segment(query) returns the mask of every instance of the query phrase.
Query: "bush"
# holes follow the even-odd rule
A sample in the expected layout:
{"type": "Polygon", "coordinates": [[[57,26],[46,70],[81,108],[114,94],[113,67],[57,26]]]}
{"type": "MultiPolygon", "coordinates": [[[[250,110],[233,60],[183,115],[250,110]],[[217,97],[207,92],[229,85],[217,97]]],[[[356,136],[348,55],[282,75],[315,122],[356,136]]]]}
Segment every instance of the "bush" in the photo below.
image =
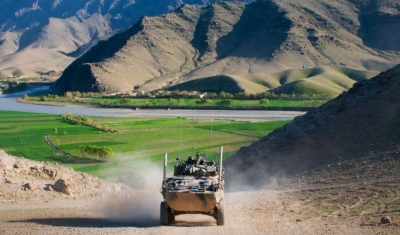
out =
{"type": "Polygon", "coordinates": [[[228,99],[226,100],[222,100],[217,103],[218,105],[223,106],[231,106],[236,104],[237,102],[236,100],[232,100],[228,99]]]}
{"type": "Polygon", "coordinates": [[[265,105],[269,103],[269,100],[265,98],[263,99],[261,99],[259,103],[262,105],[265,105]]]}
{"type": "Polygon", "coordinates": [[[150,106],[150,102],[148,101],[144,101],[143,103],[143,107],[149,107],[150,106]]]}
{"type": "Polygon", "coordinates": [[[65,92],[64,96],[69,100],[75,99],[74,98],[73,93],[69,91],[67,92],[65,92]]]}
{"type": "Polygon", "coordinates": [[[79,146],[78,149],[81,155],[85,157],[88,157],[94,159],[105,161],[107,161],[114,156],[114,153],[112,149],[108,147],[88,146],[79,146]]]}
{"type": "Polygon", "coordinates": [[[129,105],[131,102],[131,100],[126,98],[122,98],[124,99],[119,99],[118,103],[125,106],[129,105]]]}
{"type": "Polygon", "coordinates": [[[48,94],[47,97],[53,99],[59,99],[59,96],[56,94],[48,94]]]}
{"type": "Polygon", "coordinates": [[[211,105],[215,102],[213,100],[209,99],[200,99],[202,100],[198,100],[197,99],[196,104],[201,105],[211,105]]]}
{"type": "Polygon", "coordinates": [[[173,104],[177,101],[176,100],[172,98],[168,98],[168,102],[171,104],[173,104]]]}

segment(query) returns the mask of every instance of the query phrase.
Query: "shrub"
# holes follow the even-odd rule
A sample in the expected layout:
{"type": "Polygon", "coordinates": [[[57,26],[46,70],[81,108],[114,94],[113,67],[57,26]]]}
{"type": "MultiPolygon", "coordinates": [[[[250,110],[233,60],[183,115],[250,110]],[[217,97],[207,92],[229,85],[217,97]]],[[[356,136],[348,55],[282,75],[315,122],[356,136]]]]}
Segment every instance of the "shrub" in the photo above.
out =
{"type": "Polygon", "coordinates": [[[119,99],[118,103],[125,106],[130,104],[131,102],[131,100],[126,98],[122,98],[124,99],[119,99]]]}
{"type": "Polygon", "coordinates": [[[73,93],[69,91],[68,92],[64,92],[66,93],[64,94],[66,98],[70,100],[74,99],[73,93]]]}
{"type": "Polygon", "coordinates": [[[53,99],[57,99],[60,97],[56,94],[48,94],[47,97],[53,99]]]}
{"type": "Polygon", "coordinates": [[[211,105],[215,102],[213,100],[209,99],[200,99],[202,100],[198,100],[197,99],[196,104],[201,105],[211,105]]]}
{"type": "Polygon", "coordinates": [[[262,99],[258,102],[262,105],[265,105],[269,103],[269,100],[265,98],[263,99],[262,99]]]}
{"type": "Polygon", "coordinates": [[[112,157],[114,156],[114,153],[112,149],[108,147],[88,146],[90,145],[86,146],[78,146],[78,149],[80,153],[82,156],[96,159],[100,160],[107,161],[112,157]]]}
{"type": "Polygon", "coordinates": [[[172,98],[168,98],[168,102],[169,104],[173,104],[176,103],[176,100],[172,98]]]}
{"type": "Polygon", "coordinates": [[[149,107],[150,103],[149,101],[145,101],[144,103],[143,101],[143,107],[149,107]]]}
{"type": "Polygon", "coordinates": [[[226,100],[222,100],[217,103],[218,105],[223,106],[230,106],[235,105],[237,101],[228,99],[226,100]]]}

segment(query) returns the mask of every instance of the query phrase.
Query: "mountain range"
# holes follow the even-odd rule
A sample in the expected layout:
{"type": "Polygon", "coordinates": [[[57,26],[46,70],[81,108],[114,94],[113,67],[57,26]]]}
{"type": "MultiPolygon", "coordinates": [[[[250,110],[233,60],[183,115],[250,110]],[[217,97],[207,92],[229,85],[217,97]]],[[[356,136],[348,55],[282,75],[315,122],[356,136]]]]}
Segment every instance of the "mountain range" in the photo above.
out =
{"type": "Polygon", "coordinates": [[[351,0],[347,1],[283,0],[259,0],[253,3],[228,2],[216,3],[200,9],[186,4],[172,13],[151,17],[145,17],[129,29],[98,44],[70,65],[55,85],[56,90],[62,92],[69,90],[119,92],[130,91],[135,87],[144,92],[159,89],[202,90],[255,93],[269,91],[280,93],[312,93],[316,91],[321,93],[338,94],[350,88],[355,82],[368,79],[400,62],[400,15],[400,2],[393,0],[351,0]]]}
{"type": "Polygon", "coordinates": [[[93,46],[100,40],[105,40],[116,33],[124,31],[135,23],[143,16],[152,16],[173,11],[185,3],[200,7],[213,3],[217,0],[85,0],[76,0],[72,1],[62,0],[2,0],[0,4],[0,78],[18,76],[39,77],[40,73],[51,71],[62,71],[73,61],[93,46]]]}

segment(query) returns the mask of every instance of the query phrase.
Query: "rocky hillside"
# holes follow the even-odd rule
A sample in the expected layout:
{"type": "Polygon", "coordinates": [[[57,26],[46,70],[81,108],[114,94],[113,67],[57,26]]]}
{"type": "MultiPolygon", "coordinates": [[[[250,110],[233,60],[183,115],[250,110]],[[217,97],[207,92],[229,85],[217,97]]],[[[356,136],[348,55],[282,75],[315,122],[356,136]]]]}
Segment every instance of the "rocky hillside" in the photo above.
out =
{"type": "Polygon", "coordinates": [[[70,168],[53,164],[34,161],[27,159],[10,156],[0,149],[0,204],[6,204],[15,203],[20,205],[34,201],[44,201],[62,198],[66,196],[88,198],[95,197],[100,195],[116,193],[117,194],[124,190],[127,193],[133,190],[125,185],[108,183],[100,179],[81,172],[77,172],[70,168]]]}
{"type": "Polygon", "coordinates": [[[164,0],[160,1],[152,0],[77,0],[73,1],[59,0],[21,0],[17,1],[9,0],[2,0],[0,4],[0,77],[24,76],[39,76],[38,73],[45,72],[52,70],[61,71],[70,63],[101,39],[105,39],[118,32],[126,29],[134,24],[143,16],[151,16],[172,11],[185,3],[201,7],[216,1],[214,0],[164,0]]]}
{"type": "MultiPolygon", "coordinates": [[[[319,108],[309,112],[303,116],[295,118],[294,121],[277,130],[248,147],[241,148],[234,157],[228,159],[226,163],[227,172],[226,176],[230,181],[243,180],[248,183],[252,184],[288,174],[292,174],[312,169],[317,169],[323,166],[329,168],[329,164],[336,164],[348,160],[354,163],[349,168],[362,169],[368,158],[375,159],[375,164],[369,164],[373,167],[381,162],[389,163],[394,159],[399,163],[400,141],[400,104],[398,94],[400,87],[400,65],[397,66],[369,80],[358,82],[347,92],[319,108]]],[[[385,174],[383,170],[378,174],[385,174]]]]}
{"type": "Polygon", "coordinates": [[[398,41],[400,25],[400,4],[394,0],[372,1],[374,0],[326,1],[307,0],[303,1],[275,0],[260,0],[251,4],[245,5],[241,3],[219,3],[200,9],[189,6],[185,6],[172,13],[155,17],[145,17],[130,29],[101,43],[70,65],[56,85],[57,90],[105,91],[111,92],[132,90],[133,86],[139,86],[141,90],[152,90],[162,88],[175,89],[175,85],[193,88],[191,80],[208,78],[200,83],[202,87],[212,87],[216,76],[223,75],[224,79],[228,78],[228,87],[236,87],[246,83],[240,90],[251,93],[274,89],[287,83],[289,74],[301,74],[291,81],[296,81],[289,90],[295,90],[299,87],[317,84],[336,94],[348,89],[356,81],[369,78],[377,73],[366,75],[365,71],[383,71],[400,62],[398,41]],[[343,79],[324,83],[326,75],[332,77],[332,73],[338,73],[343,79]],[[342,69],[352,68],[360,71],[350,75],[342,69]],[[314,71],[301,72],[303,68],[318,68],[314,71]]]}

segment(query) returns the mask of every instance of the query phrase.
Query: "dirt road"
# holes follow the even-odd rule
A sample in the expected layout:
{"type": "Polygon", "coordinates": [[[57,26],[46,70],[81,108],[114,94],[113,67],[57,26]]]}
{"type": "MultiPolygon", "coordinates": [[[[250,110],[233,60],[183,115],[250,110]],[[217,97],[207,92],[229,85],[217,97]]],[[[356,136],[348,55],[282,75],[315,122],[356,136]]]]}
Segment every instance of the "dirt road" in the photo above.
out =
{"type": "MultiPolygon", "coordinates": [[[[384,226],[374,223],[365,223],[364,217],[352,217],[329,213],[321,215],[314,210],[318,208],[294,198],[293,193],[280,190],[260,190],[252,192],[242,192],[228,193],[226,198],[227,202],[227,224],[223,226],[216,226],[215,220],[210,217],[197,215],[191,215],[177,216],[175,225],[167,226],[159,226],[158,210],[137,210],[128,203],[137,200],[145,200],[140,192],[132,198],[125,198],[122,205],[133,210],[128,213],[122,211],[120,215],[113,218],[109,217],[124,208],[109,207],[110,203],[116,205],[120,199],[113,197],[106,199],[102,198],[80,199],[72,197],[67,197],[48,202],[38,201],[25,205],[0,205],[0,234],[171,234],[176,235],[185,234],[397,234],[400,228],[396,225],[384,226]],[[126,217],[130,213],[132,218],[126,217]]],[[[149,206],[154,209],[159,205],[159,201],[155,201],[153,205],[157,204],[157,206],[149,206]]]]}

